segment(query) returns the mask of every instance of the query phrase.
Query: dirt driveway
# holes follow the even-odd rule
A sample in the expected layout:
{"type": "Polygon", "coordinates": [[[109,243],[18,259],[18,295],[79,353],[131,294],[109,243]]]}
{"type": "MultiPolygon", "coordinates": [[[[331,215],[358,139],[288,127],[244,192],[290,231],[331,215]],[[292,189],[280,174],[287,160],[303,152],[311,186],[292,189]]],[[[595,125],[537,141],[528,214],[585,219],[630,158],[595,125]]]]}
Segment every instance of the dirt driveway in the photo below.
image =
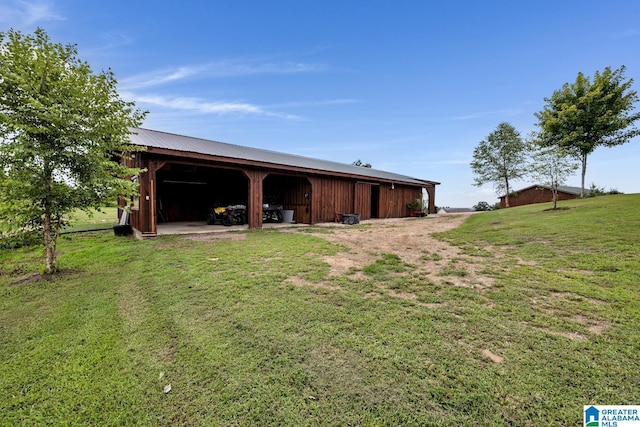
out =
{"type": "Polygon", "coordinates": [[[481,289],[491,286],[491,279],[478,273],[485,266],[474,263],[472,258],[462,255],[460,249],[440,240],[435,239],[431,234],[457,228],[471,213],[463,214],[441,214],[420,218],[383,219],[362,222],[360,226],[348,226],[340,224],[323,224],[322,227],[335,228],[332,233],[320,233],[316,235],[334,243],[346,246],[349,250],[323,259],[331,266],[330,275],[342,275],[349,272],[357,271],[356,276],[363,277],[362,268],[373,263],[384,254],[397,254],[403,262],[408,263],[435,282],[440,282],[444,276],[450,284],[481,289]]]}

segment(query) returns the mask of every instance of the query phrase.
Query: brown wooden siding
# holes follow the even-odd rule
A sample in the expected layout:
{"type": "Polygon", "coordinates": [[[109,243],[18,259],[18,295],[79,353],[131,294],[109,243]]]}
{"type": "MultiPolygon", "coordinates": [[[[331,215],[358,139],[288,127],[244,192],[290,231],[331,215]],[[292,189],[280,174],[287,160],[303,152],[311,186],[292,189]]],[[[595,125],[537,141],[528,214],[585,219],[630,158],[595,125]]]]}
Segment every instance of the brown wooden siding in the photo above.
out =
{"type": "Polygon", "coordinates": [[[263,181],[267,174],[266,172],[257,170],[245,170],[244,172],[249,179],[248,200],[247,208],[248,224],[250,228],[262,228],[262,206],[264,202],[263,199],[263,181]]]}
{"type": "MultiPolygon", "coordinates": [[[[357,183],[347,180],[338,180],[334,178],[313,178],[313,188],[314,213],[313,222],[323,222],[330,221],[334,218],[336,213],[351,213],[360,214],[362,219],[371,219],[372,191],[373,184],[363,183],[357,183]]],[[[408,210],[406,206],[409,201],[422,197],[422,189],[420,188],[398,185],[391,186],[390,184],[380,184],[378,192],[379,199],[377,205],[379,218],[408,217],[408,210]]]]}
{"type": "Polygon", "coordinates": [[[371,219],[372,188],[372,184],[366,183],[355,183],[355,190],[354,213],[360,214],[360,219],[363,220],[371,219]]]}
{"type": "MultiPolygon", "coordinates": [[[[509,203],[510,207],[540,203],[547,203],[553,201],[553,193],[549,188],[541,187],[532,187],[516,193],[511,194],[509,197],[509,203]]],[[[579,195],[560,191],[558,193],[558,200],[567,200],[579,198],[579,195]]],[[[506,208],[505,196],[500,197],[500,208],[506,208]]]]}
{"type": "Polygon", "coordinates": [[[311,204],[312,209],[311,222],[313,223],[333,221],[336,213],[354,213],[354,185],[353,181],[338,178],[322,177],[314,177],[309,179],[312,185],[311,204]]]}
{"type": "Polygon", "coordinates": [[[394,185],[394,189],[389,185],[381,185],[380,192],[380,213],[379,218],[387,218],[404,217],[409,215],[407,204],[410,201],[422,197],[422,189],[400,185],[394,185]]]}
{"type": "Polygon", "coordinates": [[[156,210],[155,199],[155,175],[159,165],[157,160],[150,160],[145,158],[141,158],[136,161],[137,166],[147,170],[139,176],[139,200],[136,207],[135,203],[131,213],[130,222],[132,226],[143,233],[155,233],[155,227],[156,221],[155,214],[156,210]]]}
{"type": "Polygon", "coordinates": [[[283,201],[283,209],[294,210],[294,221],[301,223],[311,223],[311,185],[308,179],[301,177],[296,177],[290,182],[290,186],[284,196],[283,201]]]}
{"type": "MultiPolygon", "coordinates": [[[[284,209],[294,210],[294,220],[301,223],[316,223],[334,221],[336,213],[353,213],[360,214],[361,219],[403,217],[409,214],[406,204],[410,201],[422,197],[422,187],[385,182],[363,182],[353,178],[331,175],[323,175],[313,172],[306,174],[289,170],[272,170],[250,165],[225,164],[214,161],[207,162],[198,157],[160,156],[156,153],[141,153],[136,155],[136,166],[147,169],[139,178],[140,198],[131,216],[131,225],[143,233],[156,234],[157,210],[162,197],[174,198],[175,203],[162,200],[163,208],[171,221],[202,220],[206,219],[204,211],[206,203],[215,202],[215,198],[221,195],[223,202],[232,204],[247,203],[249,227],[254,228],[262,227],[262,203],[282,204],[284,209]],[[207,185],[193,186],[187,191],[168,187],[167,180],[180,181],[189,166],[204,170],[195,176],[195,180],[206,181],[207,185]],[[187,202],[185,198],[200,199],[187,202]]],[[[436,188],[426,188],[434,193],[436,188]]]]}

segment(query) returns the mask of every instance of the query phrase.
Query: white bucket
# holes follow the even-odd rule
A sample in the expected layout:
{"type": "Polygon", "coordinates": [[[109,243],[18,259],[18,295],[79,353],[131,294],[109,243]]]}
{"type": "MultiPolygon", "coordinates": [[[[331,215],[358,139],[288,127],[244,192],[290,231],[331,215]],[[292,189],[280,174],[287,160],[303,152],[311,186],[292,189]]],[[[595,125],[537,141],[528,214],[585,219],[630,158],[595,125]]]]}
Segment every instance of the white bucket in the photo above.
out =
{"type": "Polygon", "coordinates": [[[294,210],[284,210],[282,211],[283,217],[283,223],[293,223],[294,210]]]}

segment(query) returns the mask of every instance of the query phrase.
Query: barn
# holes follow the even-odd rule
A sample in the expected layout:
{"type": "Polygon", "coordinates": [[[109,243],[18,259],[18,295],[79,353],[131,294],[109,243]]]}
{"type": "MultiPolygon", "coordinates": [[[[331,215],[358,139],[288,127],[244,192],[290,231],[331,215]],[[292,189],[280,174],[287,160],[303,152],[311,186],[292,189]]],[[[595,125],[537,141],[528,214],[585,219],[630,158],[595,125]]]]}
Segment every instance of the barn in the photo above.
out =
{"type": "Polygon", "coordinates": [[[293,211],[295,222],[311,224],[335,220],[336,214],[359,214],[361,219],[405,217],[410,214],[406,206],[409,201],[423,198],[423,188],[428,196],[428,211],[435,214],[435,187],[440,183],[374,169],[214,141],[141,128],[132,128],[130,140],[132,144],[145,147],[144,151],[136,152],[127,161],[128,165],[146,170],[137,177],[139,185],[139,197],[126,203],[131,205],[130,224],[144,236],[156,236],[158,222],[205,221],[212,206],[243,205],[247,207],[247,220],[249,228],[261,228],[263,221],[263,206],[268,205],[280,205],[286,210],[293,211]]]}
{"type": "MultiPolygon", "coordinates": [[[[510,207],[539,203],[553,202],[553,193],[551,187],[546,185],[538,185],[536,184],[516,191],[509,194],[509,203],[510,207]]],[[[558,186],[558,201],[565,200],[580,198],[581,189],[580,187],[558,186]]],[[[500,208],[506,208],[505,194],[504,196],[500,196],[500,208]]]]}

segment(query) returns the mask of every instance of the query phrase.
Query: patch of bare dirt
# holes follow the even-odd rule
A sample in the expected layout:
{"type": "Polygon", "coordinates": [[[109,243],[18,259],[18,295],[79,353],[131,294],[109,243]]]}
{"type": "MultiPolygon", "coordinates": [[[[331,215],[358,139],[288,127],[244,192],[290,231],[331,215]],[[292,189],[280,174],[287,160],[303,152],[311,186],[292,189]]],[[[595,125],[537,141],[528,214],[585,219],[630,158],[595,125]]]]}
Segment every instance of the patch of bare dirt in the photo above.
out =
{"type": "Polygon", "coordinates": [[[483,355],[489,358],[492,362],[497,363],[501,363],[504,361],[504,357],[495,354],[488,349],[484,349],[482,352],[483,355]]]}
{"type": "Polygon", "coordinates": [[[19,285],[24,284],[37,283],[44,279],[43,275],[39,273],[33,273],[18,278],[14,280],[9,284],[12,285],[19,285]]]}
{"type": "Polygon", "coordinates": [[[206,233],[186,235],[185,238],[194,241],[203,241],[226,240],[243,240],[247,238],[247,233],[228,232],[223,233],[206,233]]]}
{"type": "Polygon", "coordinates": [[[340,288],[336,286],[333,286],[322,283],[315,283],[304,279],[297,276],[293,276],[286,279],[286,282],[292,283],[294,286],[303,287],[309,287],[319,289],[331,290],[332,291],[339,290],[340,288]]]}
{"type": "Polygon", "coordinates": [[[560,336],[576,341],[588,341],[588,337],[584,335],[577,332],[571,332],[557,331],[551,330],[547,328],[537,328],[544,332],[553,335],[560,336]]]}
{"type": "Polygon", "coordinates": [[[604,301],[593,298],[584,297],[575,293],[569,292],[552,292],[548,295],[550,299],[555,299],[573,301],[577,301],[579,302],[586,301],[597,305],[606,303],[604,301]]]}
{"type": "Polygon", "coordinates": [[[521,322],[522,326],[530,327],[532,328],[550,335],[559,336],[575,341],[588,341],[589,339],[587,336],[578,332],[559,331],[550,329],[551,328],[533,326],[525,322],[521,322]]]}
{"type": "Polygon", "coordinates": [[[596,335],[602,335],[603,331],[612,325],[612,323],[607,321],[592,319],[582,315],[574,315],[572,319],[586,326],[588,331],[596,335]]]}
{"type": "Polygon", "coordinates": [[[30,284],[37,283],[43,281],[49,281],[57,277],[61,277],[68,276],[76,274],[80,272],[80,270],[74,269],[63,269],[52,273],[48,274],[33,273],[25,275],[14,280],[9,284],[13,286],[25,284],[30,284]]]}
{"type": "MultiPolygon", "coordinates": [[[[556,316],[563,316],[563,312],[552,306],[547,306],[547,301],[557,300],[571,302],[580,302],[578,303],[588,302],[597,305],[605,303],[603,301],[586,297],[570,292],[551,292],[547,297],[537,298],[532,298],[532,302],[540,310],[548,314],[556,316]]],[[[613,325],[611,322],[594,318],[581,314],[576,314],[569,317],[574,321],[581,324],[590,332],[595,335],[601,335],[605,330],[613,325]]],[[[584,340],[588,339],[584,335],[577,333],[562,333],[545,330],[545,332],[567,337],[571,339],[584,340]]]]}
{"type": "Polygon", "coordinates": [[[418,297],[416,294],[409,292],[398,292],[394,290],[389,290],[387,294],[392,297],[414,301],[419,305],[425,307],[433,308],[442,306],[442,303],[425,303],[418,301],[418,297]]]}
{"type": "Polygon", "coordinates": [[[348,250],[323,258],[330,266],[330,275],[342,275],[349,273],[358,278],[365,278],[361,271],[364,266],[374,263],[382,254],[391,253],[398,255],[403,262],[410,264],[434,282],[445,282],[457,286],[463,286],[478,289],[485,289],[491,286],[494,280],[479,273],[485,266],[481,263],[474,263],[470,257],[461,254],[460,249],[433,237],[433,233],[446,231],[458,227],[471,213],[462,214],[438,214],[419,219],[407,218],[370,220],[361,222],[367,227],[357,227],[338,224],[329,224],[325,226],[333,228],[333,233],[317,234],[317,236],[336,244],[346,246],[348,250]],[[458,269],[464,270],[466,274],[451,274],[443,273],[446,267],[453,261],[458,269]]]}
{"type": "Polygon", "coordinates": [[[515,257],[517,262],[519,265],[534,266],[538,265],[538,263],[537,262],[532,260],[528,261],[526,261],[519,257],[515,257]]]}
{"type": "Polygon", "coordinates": [[[596,335],[601,335],[605,329],[606,329],[611,326],[612,326],[612,323],[604,321],[598,321],[600,322],[595,322],[588,327],[587,329],[592,333],[596,335]]]}
{"type": "MultiPolygon", "coordinates": [[[[457,342],[464,350],[467,354],[469,358],[473,359],[477,359],[478,349],[461,339],[457,340],[457,342]]],[[[485,357],[489,359],[494,363],[498,364],[504,362],[504,357],[497,354],[488,349],[484,349],[479,352],[485,357]]]]}

